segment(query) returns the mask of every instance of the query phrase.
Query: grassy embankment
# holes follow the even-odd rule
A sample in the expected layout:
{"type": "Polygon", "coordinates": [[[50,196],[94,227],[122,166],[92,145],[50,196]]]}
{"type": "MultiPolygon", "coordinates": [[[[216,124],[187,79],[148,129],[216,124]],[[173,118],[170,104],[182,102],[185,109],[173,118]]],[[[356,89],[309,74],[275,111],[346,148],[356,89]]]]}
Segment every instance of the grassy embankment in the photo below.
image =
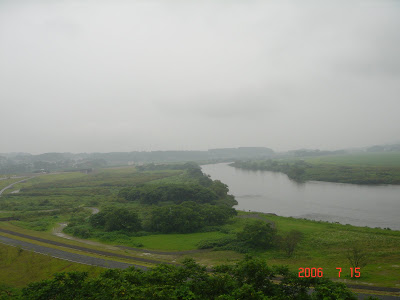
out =
{"type": "MultiPolygon", "coordinates": [[[[294,271],[301,267],[309,267],[324,268],[324,276],[337,278],[337,267],[343,267],[342,278],[355,283],[365,282],[383,286],[396,287],[400,284],[400,231],[393,231],[294,219],[268,215],[262,216],[276,223],[278,234],[282,235],[293,229],[301,231],[304,236],[293,257],[288,258],[280,249],[272,249],[265,251],[257,251],[252,254],[267,259],[270,264],[286,264],[294,271]],[[352,280],[349,275],[349,263],[346,257],[346,250],[356,244],[367,251],[367,266],[361,270],[362,278],[352,280]]],[[[69,209],[81,206],[100,206],[106,204],[134,208],[142,214],[148,212],[149,207],[134,203],[120,202],[116,196],[120,188],[136,183],[153,182],[180,182],[185,180],[182,172],[169,170],[164,172],[156,171],[140,173],[131,168],[123,168],[103,171],[88,175],[76,173],[42,176],[20,184],[23,189],[20,194],[10,195],[1,199],[0,204],[7,208],[11,207],[22,215],[37,210],[60,209],[49,213],[44,217],[39,213],[31,215],[21,221],[1,222],[0,228],[8,229],[59,241],[83,246],[80,242],[71,241],[52,236],[50,232],[52,227],[61,220],[68,220],[74,212],[69,209]],[[47,220],[39,233],[22,228],[37,229],[35,222],[40,219],[47,220]]],[[[92,239],[108,244],[134,246],[142,243],[143,248],[166,251],[195,249],[200,241],[232,236],[241,231],[246,223],[255,221],[250,219],[237,218],[215,231],[184,234],[151,234],[144,236],[117,235],[107,239],[92,239]]],[[[232,251],[208,251],[169,257],[163,256],[164,261],[178,260],[189,256],[208,266],[223,263],[234,262],[244,257],[243,255],[232,251]]],[[[6,277],[4,282],[15,285],[15,280],[8,281],[6,277]]],[[[23,271],[20,267],[16,267],[16,273],[23,271]]],[[[115,253],[127,253],[121,250],[115,253]]],[[[95,246],[83,245],[89,248],[95,246]]]]}
{"type": "MultiPolygon", "coordinates": [[[[266,259],[270,264],[287,265],[295,272],[300,267],[310,267],[323,268],[324,276],[338,279],[336,267],[341,267],[343,271],[341,278],[356,284],[371,283],[379,286],[398,287],[400,283],[400,267],[398,263],[400,259],[400,231],[394,231],[328,223],[266,215],[262,216],[267,219],[275,222],[279,234],[283,234],[293,229],[301,231],[304,236],[293,256],[289,258],[280,249],[273,249],[265,251],[256,251],[252,254],[266,259]],[[367,254],[367,265],[361,269],[361,279],[350,278],[350,264],[346,256],[346,250],[354,245],[359,245],[367,254]]],[[[134,242],[141,242],[148,249],[169,251],[174,250],[187,250],[196,249],[197,244],[200,240],[217,238],[232,235],[241,230],[246,222],[252,222],[252,220],[237,218],[230,224],[225,225],[222,231],[227,233],[217,232],[182,234],[163,234],[140,237],[133,237],[134,242]]],[[[197,253],[187,254],[180,256],[163,257],[165,261],[179,260],[185,257],[193,257],[199,262],[209,266],[224,263],[239,261],[245,255],[230,251],[207,251],[197,253]]],[[[44,232],[35,232],[36,236],[71,244],[82,245],[78,242],[63,240],[44,232]]],[[[31,231],[23,229],[19,230],[13,225],[3,223],[1,227],[31,234],[31,231]]],[[[13,286],[16,281],[25,282],[26,279],[19,279],[15,278],[9,281],[5,277],[3,281],[13,286]]],[[[119,241],[123,245],[130,245],[131,241],[119,241]]],[[[85,247],[98,249],[98,247],[84,245],[85,247]]],[[[109,252],[124,253],[121,251],[113,251],[109,252]]],[[[19,274],[16,269],[14,274],[19,274]]],[[[35,280],[35,275],[30,279],[35,280]]],[[[8,268],[14,268],[10,264],[8,268]]]]}
{"type": "Polygon", "coordinates": [[[282,172],[288,175],[291,179],[302,182],[312,180],[319,181],[360,184],[400,184],[400,152],[391,152],[387,153],[368,153],[326,156],[310,157],[260,161],[243,161],[234,163],[233,166],[246,169],[282,172]]]}

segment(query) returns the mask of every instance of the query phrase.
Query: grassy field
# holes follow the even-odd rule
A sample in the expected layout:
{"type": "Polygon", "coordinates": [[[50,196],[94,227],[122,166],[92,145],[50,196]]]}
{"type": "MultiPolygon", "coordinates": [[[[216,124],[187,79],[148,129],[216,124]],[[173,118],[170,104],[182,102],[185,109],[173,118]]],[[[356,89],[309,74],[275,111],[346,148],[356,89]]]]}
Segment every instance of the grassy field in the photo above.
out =
{"type": "Polygon", "coordinates": [[[380,153],[361,153],[345,155],[325,156],[316,157],[308,158],[304,158],[305,161],[316,164],[330,164],[358,166],[375,167],[400,167],[400,152],[384,152],[380,153]]]}
{"type": "Polygon", "coordinates": [[[279,232],[286,232],[293,229],[301,231],[304,235],[304,239],[300,243],[295,256],[289,259],[282,253],[272,251],[259,254],[273,264],[286,264],[295,270],[301,267],[312,267],[323,268],[325,274],[332,278],[338,278],[336,267],[341,267],[343,271],[341,278],[351,280],[350,275],[350,264],[346,256],[347,250],[356,244],[367,253],[367,264],[361,271],[362,275],[361,278],[352,280],[356,282],[367,282],[385,286],[400,287],[400,231],[394,231],[329,223],[274,216],[267,216],[268,219],[275,222],[279,232]]]}

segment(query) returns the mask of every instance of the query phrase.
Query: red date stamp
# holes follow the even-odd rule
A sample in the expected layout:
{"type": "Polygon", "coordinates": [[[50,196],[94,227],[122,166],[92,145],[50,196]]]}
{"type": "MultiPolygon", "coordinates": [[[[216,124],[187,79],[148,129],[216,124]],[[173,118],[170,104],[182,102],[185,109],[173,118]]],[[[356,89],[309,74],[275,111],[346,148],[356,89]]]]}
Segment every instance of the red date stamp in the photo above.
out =
{"type": "MultiPolygon", "coordinates": [[[[308,278],[311,277],[313,278],[318,277],[323,277],[323,268],[299,268],[298,277],[308,278]]],[[[350,276],[353,277],[361,277],[361,275],[360,268],[349,268],[350,270],[350,276]]],[[[343,268],[339,267],[335,269],[338,270],[338,277],[341,277],[342,269],[343,268]]]]}

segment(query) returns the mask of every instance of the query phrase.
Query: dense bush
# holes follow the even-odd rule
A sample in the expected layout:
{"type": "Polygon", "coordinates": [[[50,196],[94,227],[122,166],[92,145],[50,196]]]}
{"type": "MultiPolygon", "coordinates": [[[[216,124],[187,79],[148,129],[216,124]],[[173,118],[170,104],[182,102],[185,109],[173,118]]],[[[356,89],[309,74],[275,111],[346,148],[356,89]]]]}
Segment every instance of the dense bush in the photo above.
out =
{"type": "Polygon", "coordinates": [[[241,253],[247,253],[251,252],[255,250],[263,250],[271,248],[278,245],[278,237],[276,234],[276,229],[270,226],[272,225],[258,220],[253,222],[247,223],[244,227],[242,231],[236,233],[236,236],[228,236],[220,239],[204,240],[197,244],[198,249],[229,250],[235,251],[241,253]]]}
{"type": "Polygon", "coordinates": [[[229,237],[226,237],[218,239],[209,239],[201,241],[197,244],[197,248],[200,249],[209,249],[221,247],[234,243],[236,240],[236,238],[231,236],[227,236],[229,237]]]}
{"type": "Polygon", "coordinates": [[[140,219],[136,213],[123,208],[108,207],[104,209],[100,212],[91,216],[89,219],[90,224],[94,227],[103,229],[106,231],[123,231],[134,232],[138,231],[142,228],[140,219]]]}
{"type": "Polygon", "coordinates": [[[257,221],[249,223],[245,225],[242,231],[237,234],[237,240],[244,243],[253,248],[258,249],[266,249],[270,248],[274,245],[275,241],[276,233],[276,229],[269,223],[257,220],[257,221]]]}
{"type": "Polygon", "coordinates": [[[137,187],[122,189],[118,195],[129,201],[139,201],[144,204],[156,204],[160,202],[171,202],[179,204],[185,201],[193,201],[199,203],[214,203],[218,197],[216,193],[209,189],[197,184],[160,184],[159,185],[149,184],[137,187]]]}
{"type": "Polygon", "coordinates": [[[158,232],[167,233],[175,232],[180,233],[185,233],[194,232],[206,226],[211,226],[222,225],[231,217],[237,214],[236,210],[227,206],[221,205],[198,204],[194,202],[183,202],[182,204],[158,207],[153,210],[150,219],[149,224],[150,230],[158,232]]]}

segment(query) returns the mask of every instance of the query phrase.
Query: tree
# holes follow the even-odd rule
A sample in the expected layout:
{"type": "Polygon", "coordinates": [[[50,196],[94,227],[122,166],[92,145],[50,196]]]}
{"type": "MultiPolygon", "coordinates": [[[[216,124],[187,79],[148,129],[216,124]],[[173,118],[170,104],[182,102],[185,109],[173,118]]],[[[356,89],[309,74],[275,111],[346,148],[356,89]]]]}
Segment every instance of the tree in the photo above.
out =
{"type": "Polygon", "coordinates": [[[301,232],[296,230],[292,230],[282,239],[281,244],[282,249],[285,251],[288,257],[292,256],[298,243],[299,243],[302,238],[302,234],[301,232]]]}
{"type": "Polygon", "coordinates": [[[276,229],[272,227],[270,223],[260,221],[256,221],[251,223],[246,224],[242,232],[237,233],[237,240],[241,241],[254,248],[259,248],[266,249],[271,248],[274,242],[276,234],[276,229]]]}
{"type": "Polygon", "coordinates": [[[353,268],[364,267],[367,263],[367,253],[359,246],[353,246],[353,247],[347,250],[346,256],[353,268]]]}

